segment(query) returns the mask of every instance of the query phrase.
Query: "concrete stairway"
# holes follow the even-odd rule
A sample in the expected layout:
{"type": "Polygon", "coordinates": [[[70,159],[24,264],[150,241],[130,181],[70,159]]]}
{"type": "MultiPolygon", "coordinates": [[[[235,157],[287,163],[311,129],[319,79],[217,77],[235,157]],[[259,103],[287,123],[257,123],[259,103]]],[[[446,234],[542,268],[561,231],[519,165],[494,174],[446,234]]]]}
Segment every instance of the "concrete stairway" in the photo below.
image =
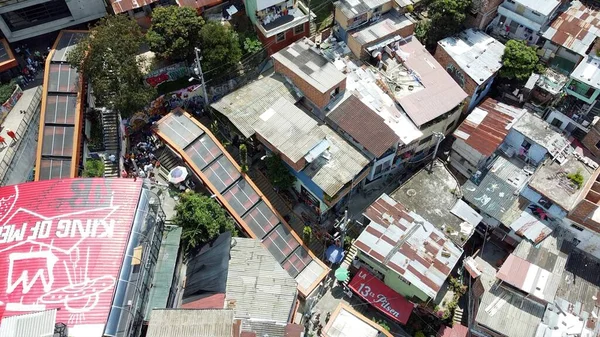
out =
{"type": "Polygon", "coordinates": [[[461,324],[463,317],[463,311],[460,307],[456,307],[454,313],[453,319],[453,323],[457,324],[461,324]]]}
{"type": "Polygon", "coordinates": [[[182,166],[183,164],[182,160],[171,152],[170,149],[165,146],[158,150],[155,154],[157,158],[160,163],[160,166],[158,170],[158,175],[165,180],[168,181],[168,176],[170,171],[174,168],[178,166],[182,166]]]}
{"type": "Polygon", "coordinates": [[[105,177],[119,177],[119,162],[117,159],[114,163],[110,161],[109,156],[114,155],[118,160],[119,156],[119,145],[120,141],[118,116],[117,112],[107,109],[102,109],[101,116],[103,128],[103,138],[105,150],[104,162],[105,166],[105,177]]]}

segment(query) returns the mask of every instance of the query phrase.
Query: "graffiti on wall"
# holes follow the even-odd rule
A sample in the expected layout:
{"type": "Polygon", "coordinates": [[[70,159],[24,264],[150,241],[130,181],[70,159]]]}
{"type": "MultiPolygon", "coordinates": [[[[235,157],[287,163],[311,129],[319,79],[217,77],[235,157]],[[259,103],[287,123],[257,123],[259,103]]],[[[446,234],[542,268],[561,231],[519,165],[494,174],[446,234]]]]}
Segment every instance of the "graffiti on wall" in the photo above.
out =
{"type": "Polygon", "coordinates": [[[154,71],[145,76],[145,80],[147,84],[153,87],[156,87],[161,84],[167,82],[174,81],[189,75],[189,70],[184,62],[180,62],[154,71]]]}

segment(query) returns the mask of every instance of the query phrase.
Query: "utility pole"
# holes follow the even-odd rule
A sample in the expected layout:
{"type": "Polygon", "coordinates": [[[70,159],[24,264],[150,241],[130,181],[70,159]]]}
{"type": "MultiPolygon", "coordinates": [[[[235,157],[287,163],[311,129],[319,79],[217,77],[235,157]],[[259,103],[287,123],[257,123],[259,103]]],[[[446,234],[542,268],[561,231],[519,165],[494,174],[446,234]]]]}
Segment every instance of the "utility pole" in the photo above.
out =
{"type": "Polygon", "coordinates": [[[207,109],[209,104],[208,95],[202,70],[200,61],[201,61],[200,51],[202,51],[198,48],[196,47],[194,48],[195,54],[195,65],[194,72],[197,77],[201,82],[202,87],[203,91],[203,96],[205,105],[205,109],[207,109]]]}
{"type": "Polygon", "coordinates": [[[344,215],[341,220],[340,220],[334,224],[334,228],[338,228],[340,234],[339,239],[340,237],[340,244],[343,251],[344,247],[344,240],[348,226],[349,221],[348,212],[349,211],[345,210],[344,215]]]}
{"type": "Polygon", "coordinates": [[[445,137],[443,133],[439,132],[434,132],[433,135],[437,140],[435,148],[432,159],[430,164],[429,171],[431,172],[433,168],[433,164],[435,160],[439,146],[441,142],[445,137]]]}

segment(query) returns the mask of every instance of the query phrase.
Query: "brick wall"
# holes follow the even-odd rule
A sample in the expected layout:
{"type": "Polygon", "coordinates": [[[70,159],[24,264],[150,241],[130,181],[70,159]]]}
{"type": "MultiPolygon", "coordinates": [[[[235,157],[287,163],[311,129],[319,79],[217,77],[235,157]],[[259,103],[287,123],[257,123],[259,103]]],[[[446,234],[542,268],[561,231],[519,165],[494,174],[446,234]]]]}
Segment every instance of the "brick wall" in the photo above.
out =
{"type": "Polygon", "coordinates": [[[303,158],[298,161],[299,162],[294,162],[286,156],[284,154],[280,153],[278,149],[273,145],[261,136],[260,134],[256,133],[255,135],[257,139],[271,151],[276,154],[280,156],[282,160],[290,166],[296,171],[298,172],[302,170],[306,165],[306,160],[303,158]]]}
{"type": "Polygon", "coordinates": [[[600,151],[596,146],[600,140],[600,122],[599,122],[594,125],[593,125],[591,129],[588,133],[583,139],[582,142],[585,147],[597,157],[600,158],[600,151]]]}
{"type": "Polygon", "coordinates": [[[282,74],[291,80],[296,87],[303,93],[306,98],[320,109],[324,109],[329,103],[331,99],[331,94],[338,86],[341,93],[346,89],[346,80],[345,78],[340,82],[329,89],[324,93],[321,92],[291,70],[276,60],[273,59],[275,72],[282,74]]]}
{"type": "Polygon", "coordinates": [[[472,2],[482,2],[483,6],[479,10],[475,16],[470,11],[467,15],[465,21],[465,26],[468,28],[472,28],[485,29],[494,18],[496,15],[498,6],[505,0],[475,0],[472,2]]]}
{"type": "Polygon", "coordinates": [[[584,187],[583,195],[581,200],[577,202],[576,206],[570,211],[567,217],[571,220],[595,232],[600,233],[600,223],[592,219],[593,213],[598,209],[600,201],[599,200],[598,194],[600,182],[600,170],[596,170],[584,187]]]}
{"type": "Polygon", "coordinates": [[[304,30],[302,33],[294,34],[294,28],[285,31],[285,40],[276,43],[277,35],[268,38],[262,34],[262,32],[258,29],[256,29],[258,37],[262,44],[267,47],[267,52],[269,56],[273,54],[295,42],[305,37],[308,37],[310,32],[309,23],[307,22],[303,24],[304,30]]]}
{"type": "Polygon", "coordinates": [[[463,113],[466,113],[474,93],[477,90],[478,84],[466,74],[466,72],[462,70],[449,54],[445,50],[445,49],[438,45],[435,52],[434,57],[440,64],[444,69],[447,69],[448,65],[452,64],[455,68],[460,70],[464,77],[465,82],[463,89],[467,94],[469,96],[465,99],[463,107],[463,113]]]}

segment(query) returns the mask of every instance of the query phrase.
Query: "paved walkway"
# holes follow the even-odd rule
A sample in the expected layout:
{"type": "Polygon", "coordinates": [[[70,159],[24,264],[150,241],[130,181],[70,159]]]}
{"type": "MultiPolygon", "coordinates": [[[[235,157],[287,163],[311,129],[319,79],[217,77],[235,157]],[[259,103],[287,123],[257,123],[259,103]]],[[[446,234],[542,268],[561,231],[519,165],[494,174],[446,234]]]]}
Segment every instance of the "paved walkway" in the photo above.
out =
{"type": "MultiPolygon", "coordinates": [[[[37,132],[32,133],[27,131],[37,131],[36,127],[28,125],[35,120],[34,115],[39,115],[39,102],[41,98],[41,86],[34,86],[24,90],[23,94],[17,103],[8,114],[3,123],[0,135],[7,141],[7,146],[0,147],[0,176],[3,180],[7,179],[12,171],[21,171],[21,173],[32,170],[35,162],[35,157],[37,153],[37,132]],[[6,133],[9,129],[15,132],[17,136],[17,140],[14,143],[6,133]],[[13,161],[15,157],[22,159],[18,160],[19,168],[15,167],[13,161]],[[35,146],[21,146],[22,140],[26,143],[35,146]],[[25,114],[20,112],[25,110],[25,114]],[[33,158],[33,163],[30,159],[33,158]],[[27,160],[23,159],[30,158],[27,160]]],[[[13,181],[14,177],[9,180],[13,181]]]]}

